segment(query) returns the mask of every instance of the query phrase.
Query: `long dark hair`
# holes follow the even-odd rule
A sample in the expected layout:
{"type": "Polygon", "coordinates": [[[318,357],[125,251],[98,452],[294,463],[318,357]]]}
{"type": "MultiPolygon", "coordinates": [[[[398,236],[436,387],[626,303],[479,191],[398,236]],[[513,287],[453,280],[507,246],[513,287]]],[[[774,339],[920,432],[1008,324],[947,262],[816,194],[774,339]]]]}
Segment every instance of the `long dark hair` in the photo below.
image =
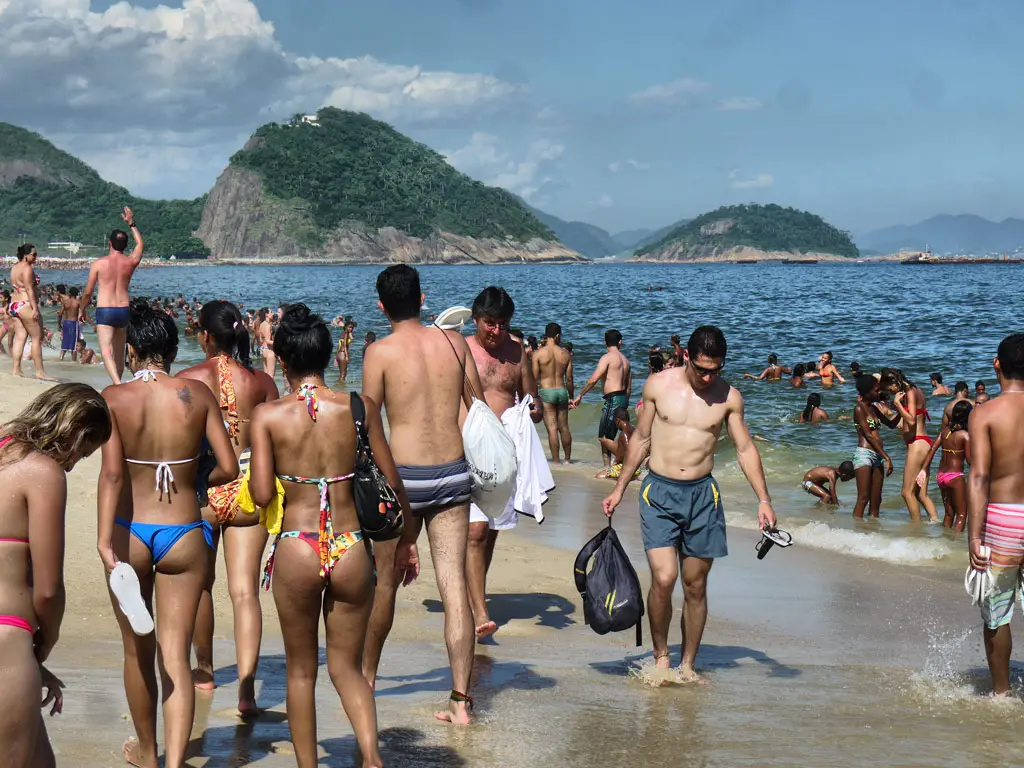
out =
{"type": "Polygon", "coordinates": [[[250,358],[250,337],[243,318],[238,308],[230,302],[219,300],[205,303],[199,312],[199,324],[201,329],[209,334],[219,351],[229,354],[246,369],[252,370],[250,358]]]}
{"type": "Polygon", "coordinates": [[[967,401],[959,401],[952,408],[948,425],[951,433],[960,430],[967,430],[969,417],[973,409],[971,403],[967,401]]]}
{"type": "Polygon", "coordinates": [[[818,393],[813,393],[808,396],[806,406],[803,412],[802,419],[805,421],[811,421],[813,411],[821,405],[821,395],[818,393]]]}

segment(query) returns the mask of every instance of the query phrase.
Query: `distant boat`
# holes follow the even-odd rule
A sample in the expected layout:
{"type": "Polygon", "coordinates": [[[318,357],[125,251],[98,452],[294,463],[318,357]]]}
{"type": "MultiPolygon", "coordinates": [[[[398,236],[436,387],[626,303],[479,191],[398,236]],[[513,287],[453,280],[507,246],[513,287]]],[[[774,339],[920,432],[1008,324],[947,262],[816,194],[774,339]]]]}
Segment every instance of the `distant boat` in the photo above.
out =
{"type": "Polygon", "coordinates": [[[784,264],[815,264],[819,263],[819,259],[783,259],[782,262],[784,264]]]}

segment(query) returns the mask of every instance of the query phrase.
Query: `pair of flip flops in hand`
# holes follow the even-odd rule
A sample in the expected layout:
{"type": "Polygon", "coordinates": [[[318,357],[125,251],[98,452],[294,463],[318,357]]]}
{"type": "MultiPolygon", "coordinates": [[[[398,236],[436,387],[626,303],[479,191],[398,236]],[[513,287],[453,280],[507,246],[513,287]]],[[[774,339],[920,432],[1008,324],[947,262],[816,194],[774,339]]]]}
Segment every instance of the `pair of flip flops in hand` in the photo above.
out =
{"type": "Polygon", "coordinates": [[[786,548],[792,545],[792,536],[787,532],[775,527],[766,527],[761,530],[761,537],[755,545],[758,560],[762,560],[766,556],[773,546],[778,546],[786,548]]]}

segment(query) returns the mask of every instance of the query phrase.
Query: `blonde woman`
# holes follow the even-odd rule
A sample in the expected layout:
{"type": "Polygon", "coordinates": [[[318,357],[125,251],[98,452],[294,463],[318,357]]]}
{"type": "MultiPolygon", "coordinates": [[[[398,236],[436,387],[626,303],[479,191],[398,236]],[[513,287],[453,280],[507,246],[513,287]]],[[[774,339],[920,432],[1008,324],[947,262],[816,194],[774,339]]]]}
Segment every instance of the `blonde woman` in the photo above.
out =
{"type": "Polygon", "coordinates": [[[0,717],[0,764],[6,768],[24,768],[56,764],[38,702],[51,706],[50,715],[61,713],[63,684],[42,666],[57,642],[66,605],[63,569],[65,542],[66,473],[106,442],[111,432],[111,419],[105,402],[95,390],[85,384],[62,384],[45,391],[18,415],[0,428],[0,579],[0,686],[4,702],[0,717]]]}

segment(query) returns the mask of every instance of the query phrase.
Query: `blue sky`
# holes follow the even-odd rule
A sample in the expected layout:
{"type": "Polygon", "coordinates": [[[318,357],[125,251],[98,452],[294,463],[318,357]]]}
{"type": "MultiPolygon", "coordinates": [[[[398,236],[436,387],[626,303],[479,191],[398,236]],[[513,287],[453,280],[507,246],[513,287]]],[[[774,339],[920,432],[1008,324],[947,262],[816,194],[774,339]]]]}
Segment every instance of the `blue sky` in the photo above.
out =
{"type": "Polygon", "coordinates": [[[245,136],[264,121],[329,103],[368,111],[449,156],[453,164],[478,179],[508,187],[554,215],[593,222],[611,230],[659,226],[734,202],[776,202],[810,210],[855,233],[944,213],[976,213],[993,219],[1024,215],[1021,154],[1013,150],[1024,108],[1016,97],[1015,78],[1024,57],[1014,36],[1024,20],[1024,4],[998,0],[950,0],[842,3],[829,0],[722,0],[713,3],[540,0],[372,0],[167,0],[171,11],[154,13],[155,2],[112,3],[105,0],[0,0],[0,27],[12,31],[41,7],[63,25],[47,34],[81,40],[82,58],[35,49],[33,60],[0,61],[0,96],[5,96],[4,69],[63,80],[19,113],[17,93],[0,100],[0,119],[37,128],[137,193],[159,196],[195,195],[207,190],[245,136]],[[100,86],[116,89],[142,89],[117,116],[118,132],[98,110],[100,86]],[[96,36],[105,34],[118,52],[116,60],[96,54],[96,36]],[[139,49],[142,84],[106,70],[140,71],[131,62],[139,49]]]}

